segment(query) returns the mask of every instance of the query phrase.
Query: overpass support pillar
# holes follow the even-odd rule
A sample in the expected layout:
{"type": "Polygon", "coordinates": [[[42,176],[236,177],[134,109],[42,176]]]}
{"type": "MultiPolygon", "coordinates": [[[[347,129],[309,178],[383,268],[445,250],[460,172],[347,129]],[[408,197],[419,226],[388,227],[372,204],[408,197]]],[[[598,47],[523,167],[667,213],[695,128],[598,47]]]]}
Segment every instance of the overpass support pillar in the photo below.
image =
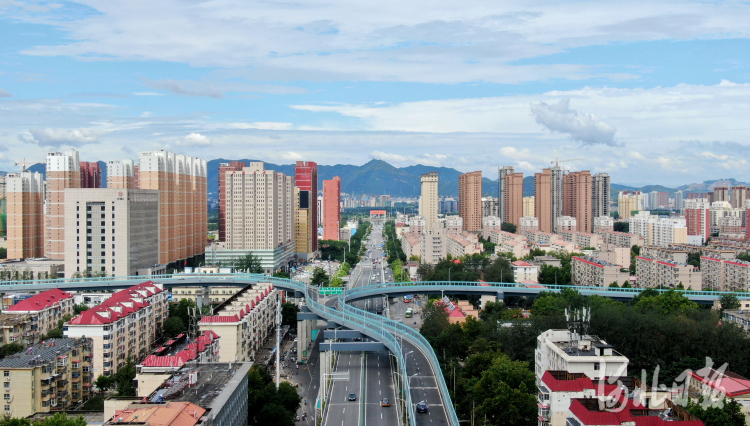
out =
{"type": "Polygon", "coordinates": [[[317,320],[299,320],[297,323],[297,357],[300,362],[304,360],[306,362],[310,355],[310,351],[307,346],[311,347],[312,333],[312,329],[316,328],[317,320]]]}

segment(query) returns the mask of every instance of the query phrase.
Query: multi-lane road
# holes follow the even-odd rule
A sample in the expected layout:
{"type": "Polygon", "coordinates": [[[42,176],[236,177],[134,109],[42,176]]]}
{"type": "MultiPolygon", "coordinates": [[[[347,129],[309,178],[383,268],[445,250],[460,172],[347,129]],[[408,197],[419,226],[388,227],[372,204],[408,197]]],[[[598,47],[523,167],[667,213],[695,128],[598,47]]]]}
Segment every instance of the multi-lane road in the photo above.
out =
{"type": "MultiPolygon", "coordinates": [[[[348,379],[333,380],[329,393],[328,400],[323,417],[323,424],[329,426],[370,425],[402,425],[396,403],[396,395],[392,371],[391,355],[387,352],[339,352],[335,362],[334,373],[348,372],[348,379]],[[382,399],[388,399],[390,407],[382,407],[382,399]],[[350,394],[354,394],[356,400],[350,401],[350,394]]],[[[366,252],[361,261],[351,273],[352,281],[347,285],[351,288],[368,285],[386,280],[386,272],[381,264],[383,256],[380,246],[382,242],[382,226],[374,225],[366,244],[366,252]]],[[[355,302],[353,306],[376,313],[384,311],[383,297],[369,300],[355,302]]]]}
{"type": "MultiPolygon", "coordinates": [[[[403,416],[398,412],[394,378],[393,357],[387,352],[340,352],[334,368],[336,372],[349,372],[348,380],[334,380],[329,393],[329,402],[325,410],[323,425],[331,426],[360,425],[402,425],[403,416]],[[389,399],[391,407],[381,407],[383,398],[389,399]],[[351,393],[356,395],[356,401],[348,401],[351,393]]],[[[448,425],[447,415],[436,383],[438,371],[433,371],[424,353],[404,339],[402,343],[407,366],[407,372],[413,405],[424,400],[428,407],[428,413],[415,413],[416,425],[448,425]]],[[[366,253],[351,275],[353,281],[348,284],[350,288],[393,281],[392,271],[388,268],[383,251],[382,225],[373,223],[373,229],[366,243],[366,253]]],[[[375,313],[380,313],[415,328],[421,324],[420,314],[415,314],[413,318],[404,318],[405,310],[410,306],[418,312],[422,311],[414,304],[405,304],[397,297],[392,304],[385,303],[386,297],[353,302],[355,307],[375,313]]]]}

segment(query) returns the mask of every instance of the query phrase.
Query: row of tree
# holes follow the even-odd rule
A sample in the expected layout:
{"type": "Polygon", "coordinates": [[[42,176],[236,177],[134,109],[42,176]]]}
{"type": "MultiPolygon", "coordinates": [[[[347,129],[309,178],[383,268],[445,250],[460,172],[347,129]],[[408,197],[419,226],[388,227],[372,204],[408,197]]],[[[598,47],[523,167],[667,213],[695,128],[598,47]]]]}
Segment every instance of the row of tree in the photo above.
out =
{"type": "Polygon", "coordinates": [[[281,426],[295,426],[296,411],[301,407],[301,399],[293,385],[283,381],[277,389],[270,373],[263,366],[254,365],[248,374],[248,426],[264,426],[268,425],[281,426]]]}

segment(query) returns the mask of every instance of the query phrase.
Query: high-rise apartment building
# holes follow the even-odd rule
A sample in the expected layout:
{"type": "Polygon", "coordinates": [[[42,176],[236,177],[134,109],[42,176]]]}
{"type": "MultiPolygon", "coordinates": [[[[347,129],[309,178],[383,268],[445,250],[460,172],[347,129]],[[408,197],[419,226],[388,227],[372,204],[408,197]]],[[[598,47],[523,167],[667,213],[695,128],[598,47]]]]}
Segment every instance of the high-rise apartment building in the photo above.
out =
{"type": "Polygon", "coordinates": [[[743,185],[740,185],[732,187],[730,197],[730,203],[733,208],[744,208],[745,202],[748,198],[748,188],[743,185]]]}
{"type": "Polygon", "coordinates": [[[726,186],[718,186],[713,188],[713,198],[712,202],[722,201],[723,202],[728,202],[730,201],[729,192],[729,188],[726,186]]]}
{"type": "Polygon", "coordinates": [[[549,169],[551,174],[550,183],[551,211],[552,209],[551,218],[551,222],[553,226],[556,224],[557,218],[563,215],[564,203],[564,194],[563,190],[564,184],[564,176],[563,169],[557,166],[556,166],[549,169]]]}
{"type": "Polygon", "coordinates": [[[498,168],[498,209],[497,216],[501,218],[501,219],[505,218],[505,214],[506,206],[505,201],[506,185],[506,181],[505,177],[515,173],[514,166],[504,166],[498,168]]]}
{"type": "MultiPolygon", "coordinates": [[[[579,231],[587,233],[591,233],[593,228],[592,189],[592,177],[589,171],[582,171],[566,174],[564,180],[564,194],[563,211],[565,215],[577,218],[577,226],[579,231]]],[[[556,232],[561,232],[557,229],[556,232]]]]}
{"type": "Polygon", "coordinates": [[[341,218],[340,200],[341,198],[341,177],[335,176],[332,180],[323,180],[323,194],[325,210],[324,213],[324,220],[323,239],[328,240],[340,240],[341,218]]]}
{"type": "Polygon", "coordinates": [[[297,189],[299,190],[296,197],[297,202],[295,210],[296,217],[295,232],[296,251],[300,257],[307,258],[312,258],[318,249],[317,226],[318,220],[317,213],[317,209],[314,203],[318,192],[318,171],[316,162],[304,161],[297,161],[295,168],[295,176],[294,181],[297,189]]]}
{"type": "Polygon", "coordinates": [[[482,186],[482,171],[476,171],[474,172],[466,173],[459,176],[459,215],[463,220],[464,230],[471,232],[481,231],[482,225],[482,204],[481,200],[482,186]]]}
{"type": "Polygon", "coordinates": [[[226,208],[227,198],[225,181],[226,183],[226,173],[229,172],[240,171],[247,165],[241,161],[231,161],[228,163],[220,163],[219,168],[219,201],[218,222],[219,242],[226,242],[226,208]]]}
{"type": "Polygon", "coordinates": [[[421,196],[419,202],[419,215],[426,220],[427,228],[430,228],[437,223],[438,209],[438,204],[439,200],[438,195],[438,172],[431,172],[421,175],[421,196]]]}
{"type": "Polygon", "coordinates": [[[74,150],[63,152],[51,152],[47,154],[46,167],[47,191],[46,196],[45,243],[45,256],[55,260],[64,260],[65,255],[64,251],[65,241],[64,226],[64,211],[65,207],[64,192],[66,188],[79,188],[81,183],[79,153],[74,150]]]}
{"type": "Polygon", "coordinates": [[[517,226],[520,226],[520,219],[523,215],[523,173],[513,173],[504,175],[505,182],[504,185],[504,215],[502,218],[504,222],[511,223],[517,226]]]}
{"type": "Polygon", "coordinates": [[[535,173],[535,185],[534,206],[535,212],[533,216],[539,220],[539,230],[543,232],[549,233],[553,231],[552,211],[551,182],[552,174],[550,169],[544,169],[542,173],[535,173]]]}
{"type": "Polygon", "coordinates": [[[101,170],[100,166],[98,162],[80,162],[80,188],[102,188],[102,177],[101,170]]]}
{"type": "Polygon", "coordinates": [[[684,207],[684,203],[683,192],[680,190],[676,190],[674,196],[674,208],[676,211],[681,212],[684,207]]]}
{"type": "Polygon", "coordinates": [[[620,219],[630,219],[634,212],[644,210],[644,195],[639,191],[632,192],[624,191],[620,191],[618,198],[618,211],[620,219]]]}
{"type": "Polygon", "coordinates": [[[684,214],[686,222],[688,235],[701,236],[703,243],[710,237],[710,205],[707,199],[690,199],[685,201],[685,205],[684,214]]]}
{"type": "Polygon", "coordinates": [[[107,188],[128,189],[133,189],[137,188],[135,181],[133,160],[110,160],[107,164],[107,188]]]}
{"type": "Polygon", "coordinates": [[[599,173],[592,176],[592,217],[595,218],[603,216],[610,216],[610,203],[611,185],[610,176],[606,173],[599,173]]]}
{"type": "Polygon", "coordinates": [[[207,229],[207,164],[206,160],[173,153],[168,151],[153,151],[139,153],[139,189],[159,190],[160,219],[159,224],[160,264],[168,264],[192,258],[205,252],[207,229]]]}
{"type": "Polygon", "coordinates": [[[110,276],[132,276],[137,274],[138,269],[152,267],[160,262],[159,221],[160,214],[159,193],[153,190],[107,188],[92,189],[70,188],[65,191],[66,202],[65,209],[66,238],[65,251],[65,273],[67,278],[88,270],[95,273],[103,272],[110,276]]]}
{"type": "Polygon", "coordinates": [[[41,173],[23,172],[8,174],[6,187],[7,199],[7,258],[12,259],[44,257],[44,187],[43,178],[41,173]]]}
{"type": "Polygon", "coordinates": [[[535,197],[533,196],[527,196],[523,197],[523,216],[533,216],[536,214],[535,207],[535,197]]]}
{"type": "Polygon", "coordinates": [[[263,162],[252,162],[240,171],[226,173],[227,214],[226,235],[226,249],[230,251],[227,255],[238,257],[251,253],[261,258],[261,262],[266,270],[271,271],[286,265],[295,252],[295,201],[294,197],[295,191],[294,178],[272,170],[266,170],[263,162]]]}

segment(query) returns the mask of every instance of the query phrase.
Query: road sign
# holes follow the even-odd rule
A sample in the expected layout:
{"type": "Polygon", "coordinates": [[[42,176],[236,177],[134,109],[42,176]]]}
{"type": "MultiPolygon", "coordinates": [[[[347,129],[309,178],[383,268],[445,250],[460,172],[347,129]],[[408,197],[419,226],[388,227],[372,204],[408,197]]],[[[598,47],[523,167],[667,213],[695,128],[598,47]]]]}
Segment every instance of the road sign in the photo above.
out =
{"type": "Polygon", "coordinates": [[[325,296],[330,295],[336,294],[340,294],[344,291],[342,287],[321,287],[320,290],[320,294],[325,296]]]}

